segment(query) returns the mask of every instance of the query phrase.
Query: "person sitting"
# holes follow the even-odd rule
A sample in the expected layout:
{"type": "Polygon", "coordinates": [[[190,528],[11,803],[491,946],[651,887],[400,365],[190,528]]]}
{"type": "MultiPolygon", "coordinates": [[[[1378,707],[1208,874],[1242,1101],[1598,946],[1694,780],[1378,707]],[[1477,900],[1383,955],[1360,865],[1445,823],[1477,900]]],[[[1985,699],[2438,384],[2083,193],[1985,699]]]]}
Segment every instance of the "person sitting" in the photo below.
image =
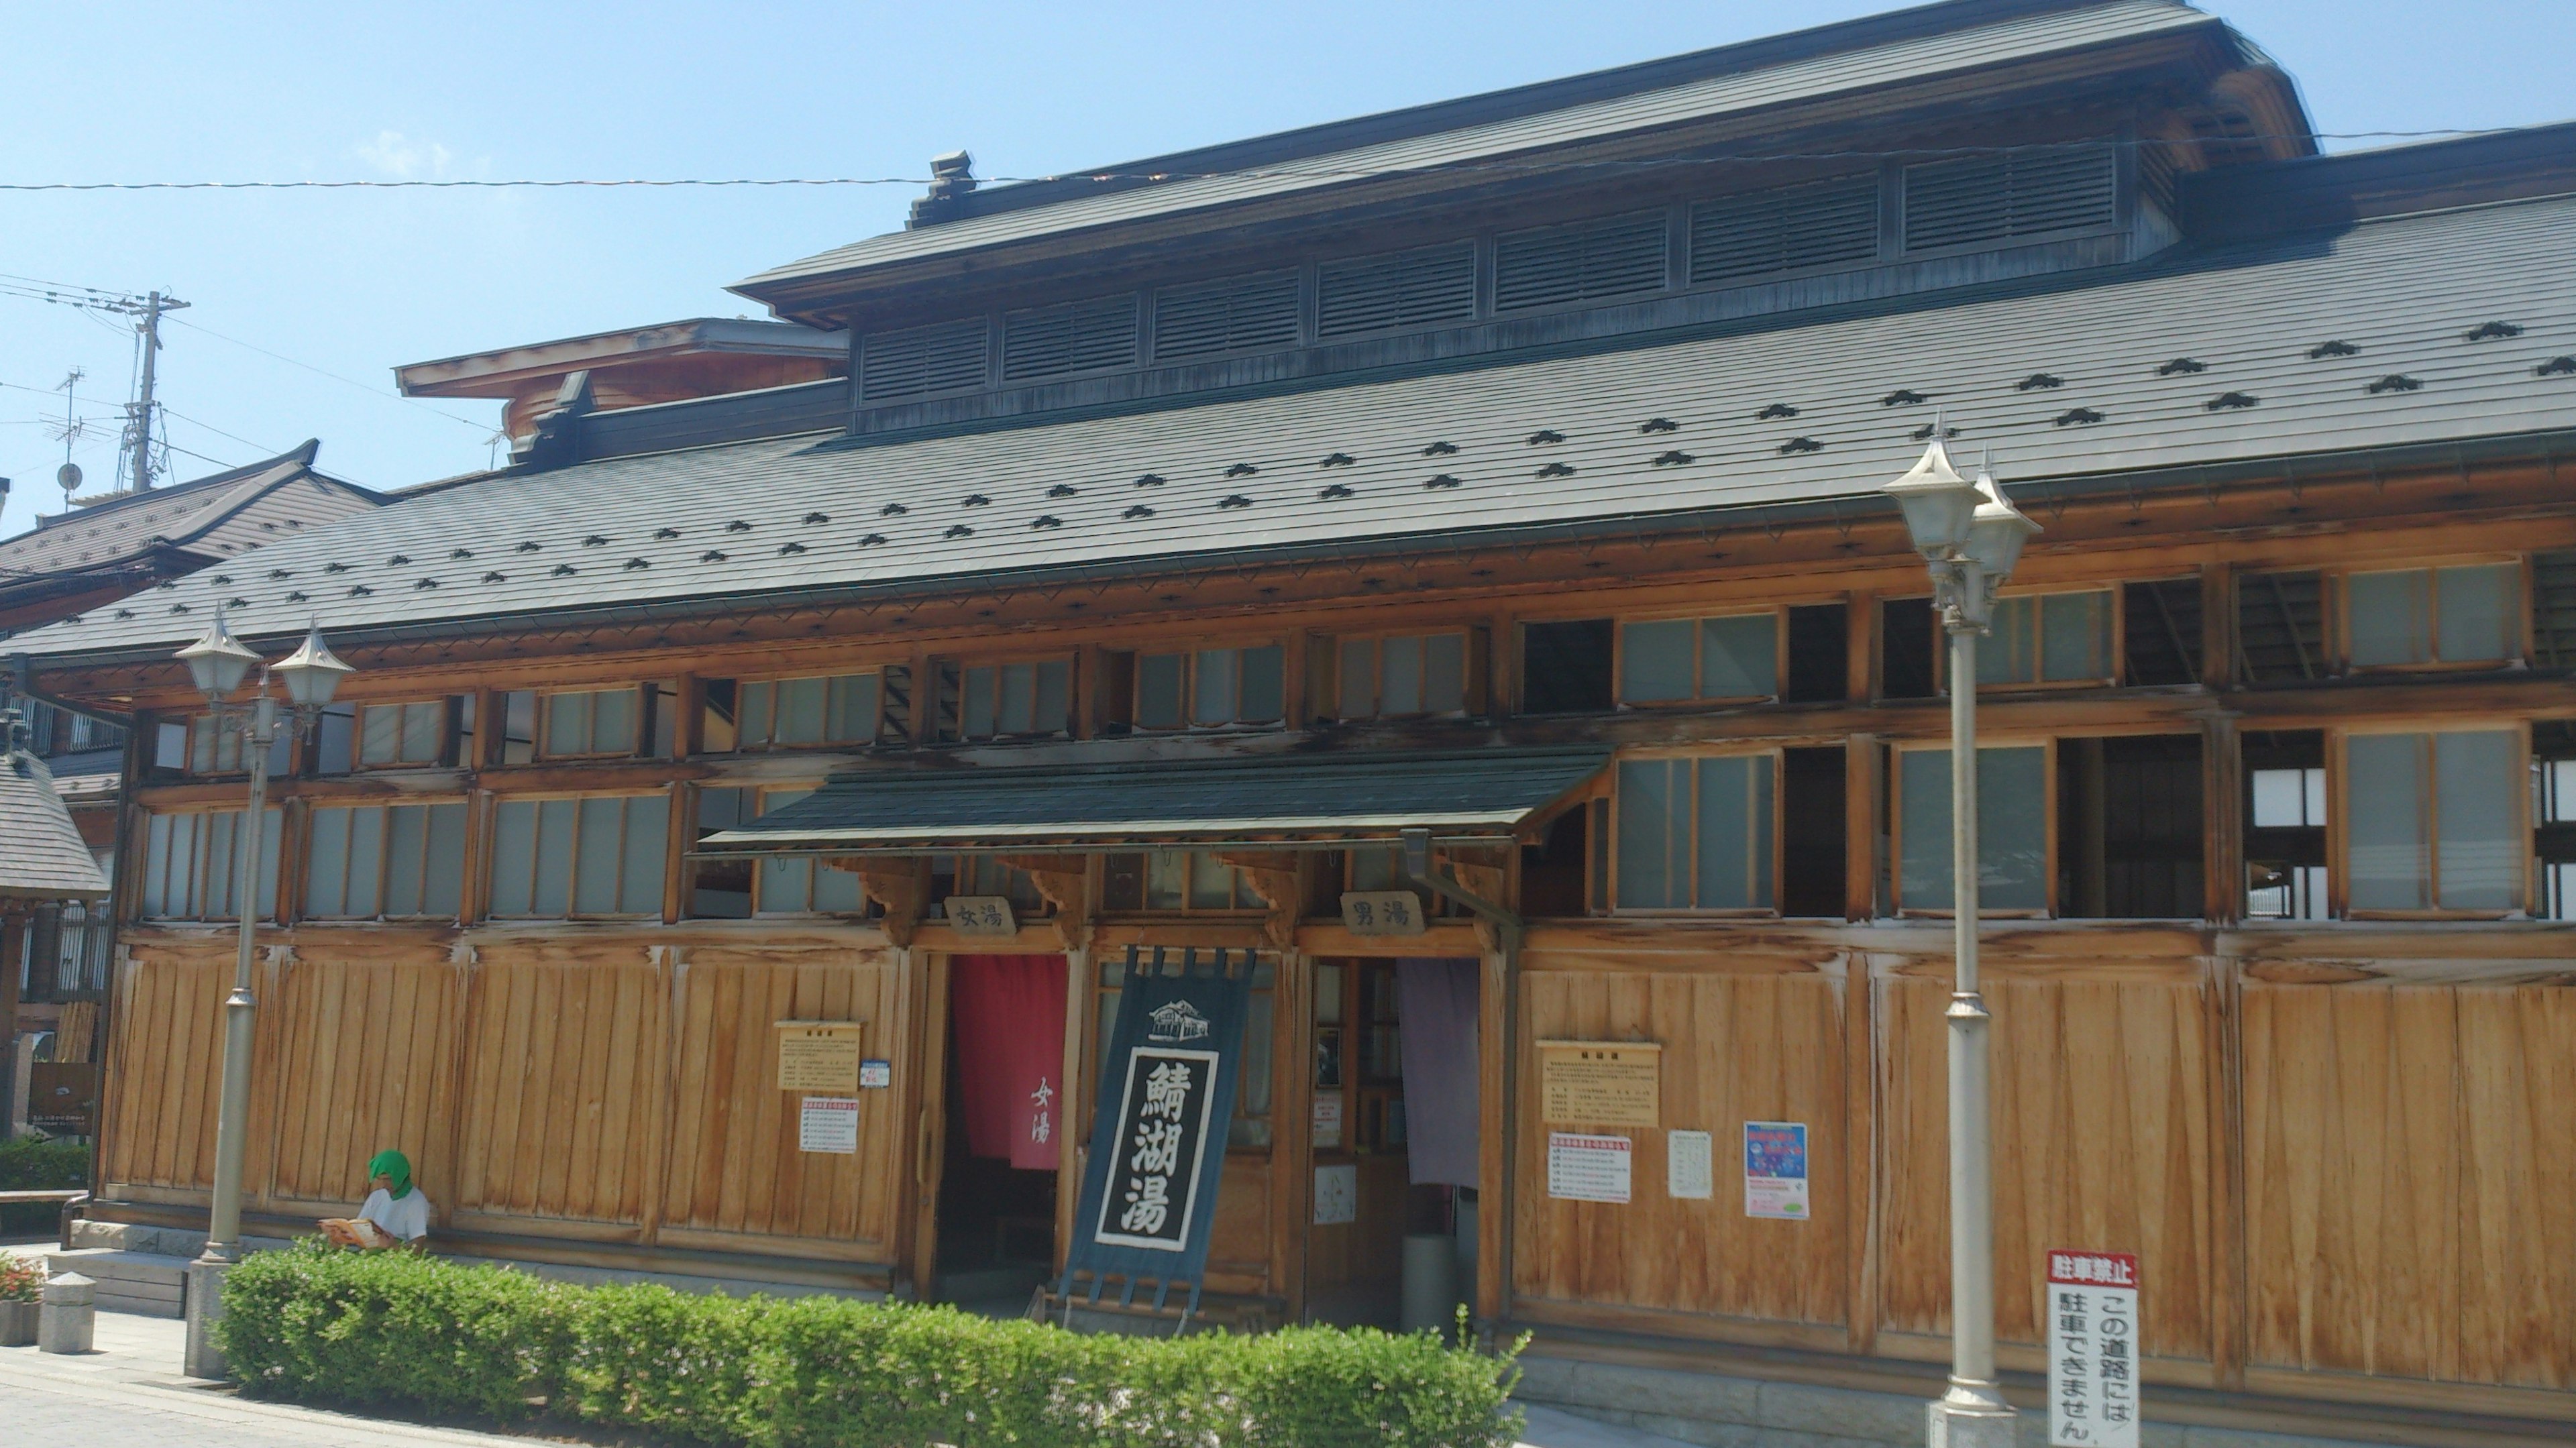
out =
{"type": "Polygon", "coordinates": [[[417,1250],[429,1232],[431,1209],[425,1195],[413,1184],[409,1160],[401,1151],[388,1149],[377,1153],[366,1166],[372,1189],[355,1219],[327,1218],[319,1222],[327,1238],[335,1244],[373,1250],[404,1248],[417,1250]]]}

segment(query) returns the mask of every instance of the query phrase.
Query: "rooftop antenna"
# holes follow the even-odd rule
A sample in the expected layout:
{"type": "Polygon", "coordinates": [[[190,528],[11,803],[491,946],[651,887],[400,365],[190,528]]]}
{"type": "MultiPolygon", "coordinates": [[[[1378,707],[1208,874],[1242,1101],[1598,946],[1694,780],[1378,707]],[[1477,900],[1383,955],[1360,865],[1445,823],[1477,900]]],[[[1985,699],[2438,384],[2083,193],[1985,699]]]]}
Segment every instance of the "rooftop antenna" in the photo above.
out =
{"type": "Polygon", "coordinates": [[[57,389],[66,394],[64,418],[62,422],[48,426],[49,433],[64,445],[65,457],[55,477],[65,493],[67,502],[82,480],[82,470],[70,458],[79,440],[86,435],[87,426],[76,414],[76,386],[87,374],[75,365],[57,389]]]}

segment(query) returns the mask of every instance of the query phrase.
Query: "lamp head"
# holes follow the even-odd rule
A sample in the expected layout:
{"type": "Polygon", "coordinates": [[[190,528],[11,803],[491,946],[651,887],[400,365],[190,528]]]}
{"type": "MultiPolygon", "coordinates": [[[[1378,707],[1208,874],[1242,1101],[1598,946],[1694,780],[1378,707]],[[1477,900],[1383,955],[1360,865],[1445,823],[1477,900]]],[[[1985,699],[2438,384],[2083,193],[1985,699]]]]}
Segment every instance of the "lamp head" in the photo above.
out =
{"type": "Polygon", "coordinates": [[[317,709],[329,703],[341,678],[354,671],[354,667],[337,657],[319,634],[318,625],[309,629],[307,637],[297,651],[274,666],[273,671],[283,680],[291,703],[299,707],[317,709]]]}
{"type": "Polygon", "coordinates": [[[1999,584],[2012,574],[2027,540],[2043,529],[2009,502],[1990,473],[1981,466],[1974,487],[1981,499],[1972,516],[1964,551],[1990,579],[1999,584]]]}
{"type": "Polygon", "coordinates": [[[260,662],[259,655],[238,641],[230,632],[219,605],[209,630],[202,638],[173,655],[188,667],[193,684],[212,702],[219,702],[237,690],[251,668],[260,662]]]}
{"type": "Polygon", "coordinates": [[[1953,555],[1967,544],[1972,518],[1983,497],[1975,485],[1960,475],[1949,461],[1939,427],[1921,459],[1910,471],[1880,489],[1899,504],[1915,547],[1928,559],[1939,560],[1953,555]]]}

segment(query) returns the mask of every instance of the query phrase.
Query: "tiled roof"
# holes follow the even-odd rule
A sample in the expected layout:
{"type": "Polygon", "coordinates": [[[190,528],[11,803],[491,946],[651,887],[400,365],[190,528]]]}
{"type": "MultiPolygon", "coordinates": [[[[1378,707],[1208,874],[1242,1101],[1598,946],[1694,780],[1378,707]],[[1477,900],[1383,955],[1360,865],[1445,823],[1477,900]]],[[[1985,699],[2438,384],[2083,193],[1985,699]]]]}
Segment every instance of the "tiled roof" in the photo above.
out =
{"type": "Polygon", "coordinates": [[[105,897],[109,888],[87,844],[81,839],[43,761],[24,751],[0,752],[0,898],[50,900],[105,897]]]}
{"type": "MultiPolygon", "coordinates": [[[[1947,25],[1915,23],[1899,38],[1796,54],[1765,64],[1732,60],[1739,47],[1706,53],[1708,75],[1674,84],[1285,160],[1227,164],[1223,174],[1185,175],[1203,161],[1194,156],[1166,157],[1105,168],[1119,174],[1184,172],[1185,178],[884,234],[762,272],[735,287],[754,297],[802,279],[1349,184],[1360,175],[1475,165],[1553,147],[1600,141],[1668,126],[2085,50],[2126,40],[2220,25],[2211,15],[2172,0],[2109,0],[2051,7],[1961,5],[1947,25]]],[[[1749,55],[1774,55],[1781,46],[1759,42],[1739,49],[1749,55]]],[[[1682,69],[1699,57],[1680,57],[1663,65],[1682,69]]],[[[998,188],[978,200],[985,205],[1011,188],[998,188]]]]}
{"type": "Polygon", "coordinates": [[[0,587],[34,574],[94,571],[137,558],[162,545],[215,558],[258,548],[284,534],[376,505],[372,494],[311,472],[317,444],[311,441],[287,454],[200,479],[117,497],[40,518],[34,530],[0,541],[0,587]]]}
{"type": "Polygon", "coordinates": [[[2394,218],[2048,279],[1833,309],[1524,360],[1410,373],[906,439],[772,439],[598,462],[432,494],[264,550],[255,569],[208,570],[10,642],[40,655],[176,646],[200,634],[220,601],[240,633],[284,639],[316,615],[336,639],[385,625],[460,632],[591,609],[688,608],[804,593],[893,592],[1419,544],[1423,547],[1739,507],[1862,499],[1913,463],[1938,409],[1966,448],[1990,447],[2006,485],[2576,429],[2576,336],[2576,196],[2394,218]]]}

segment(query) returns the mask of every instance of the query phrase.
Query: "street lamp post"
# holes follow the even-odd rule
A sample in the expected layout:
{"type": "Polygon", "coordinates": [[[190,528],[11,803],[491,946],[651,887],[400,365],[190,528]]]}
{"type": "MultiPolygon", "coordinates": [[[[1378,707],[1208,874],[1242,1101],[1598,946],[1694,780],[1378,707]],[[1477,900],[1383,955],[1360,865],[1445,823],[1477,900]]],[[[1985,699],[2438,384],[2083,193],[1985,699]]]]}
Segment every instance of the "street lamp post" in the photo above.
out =
{"type": "Polygon", "coordinates": [[[1950,652],[1954,992],[1947,1010],[1953,1365],[1945,1396],[1929,1405],[1927,1439],[1932,1448],[2012,1448],[2015,1438],[2014,1411],[2001,1395],[1995,1362],[1989,1035],[1991,1019],[1980,990],[1978,955],[1979,906],[1976,723],[1977,639],[1989,625],[1995,590],[2011,575],[2026,540],[2040,528],[2011,505],[1983,467],[1971,482],[1952,467],[1937,422],[1931,444],[1914,469],[1882,489],[1899,503],[1914,544],[1926,559],[1950,652]]]}
{"type": "Polygon", "coordinates": [[[226,1269],[241,1256],[241,1200],[247,1148],[250,1083],[255,1031],[253,968],[270,751],[280,735],[277,702],[268,687],[272,673],[285,685],[295,733],[307,733],[350,666],[335,656],[314,627],[298,650],[272,667],[230,633],[219,610],[207,634],[175,656],[188,667],[192,681],[213,707],[213,728],[238,731],[249,774],[246,812],[236,835],[233,888],[239,908],[234,985],[225,1002],[225,1035],[208,1242],[190,1268],[186,1299],[186,1371],[197,1378],[225,1377],[225,1360],[211,1338],[210,1325],[221,1316],[221,1286],[226,1269]],[[248,710],[226,703],[255,665],[262,667],[248,710]]]}

